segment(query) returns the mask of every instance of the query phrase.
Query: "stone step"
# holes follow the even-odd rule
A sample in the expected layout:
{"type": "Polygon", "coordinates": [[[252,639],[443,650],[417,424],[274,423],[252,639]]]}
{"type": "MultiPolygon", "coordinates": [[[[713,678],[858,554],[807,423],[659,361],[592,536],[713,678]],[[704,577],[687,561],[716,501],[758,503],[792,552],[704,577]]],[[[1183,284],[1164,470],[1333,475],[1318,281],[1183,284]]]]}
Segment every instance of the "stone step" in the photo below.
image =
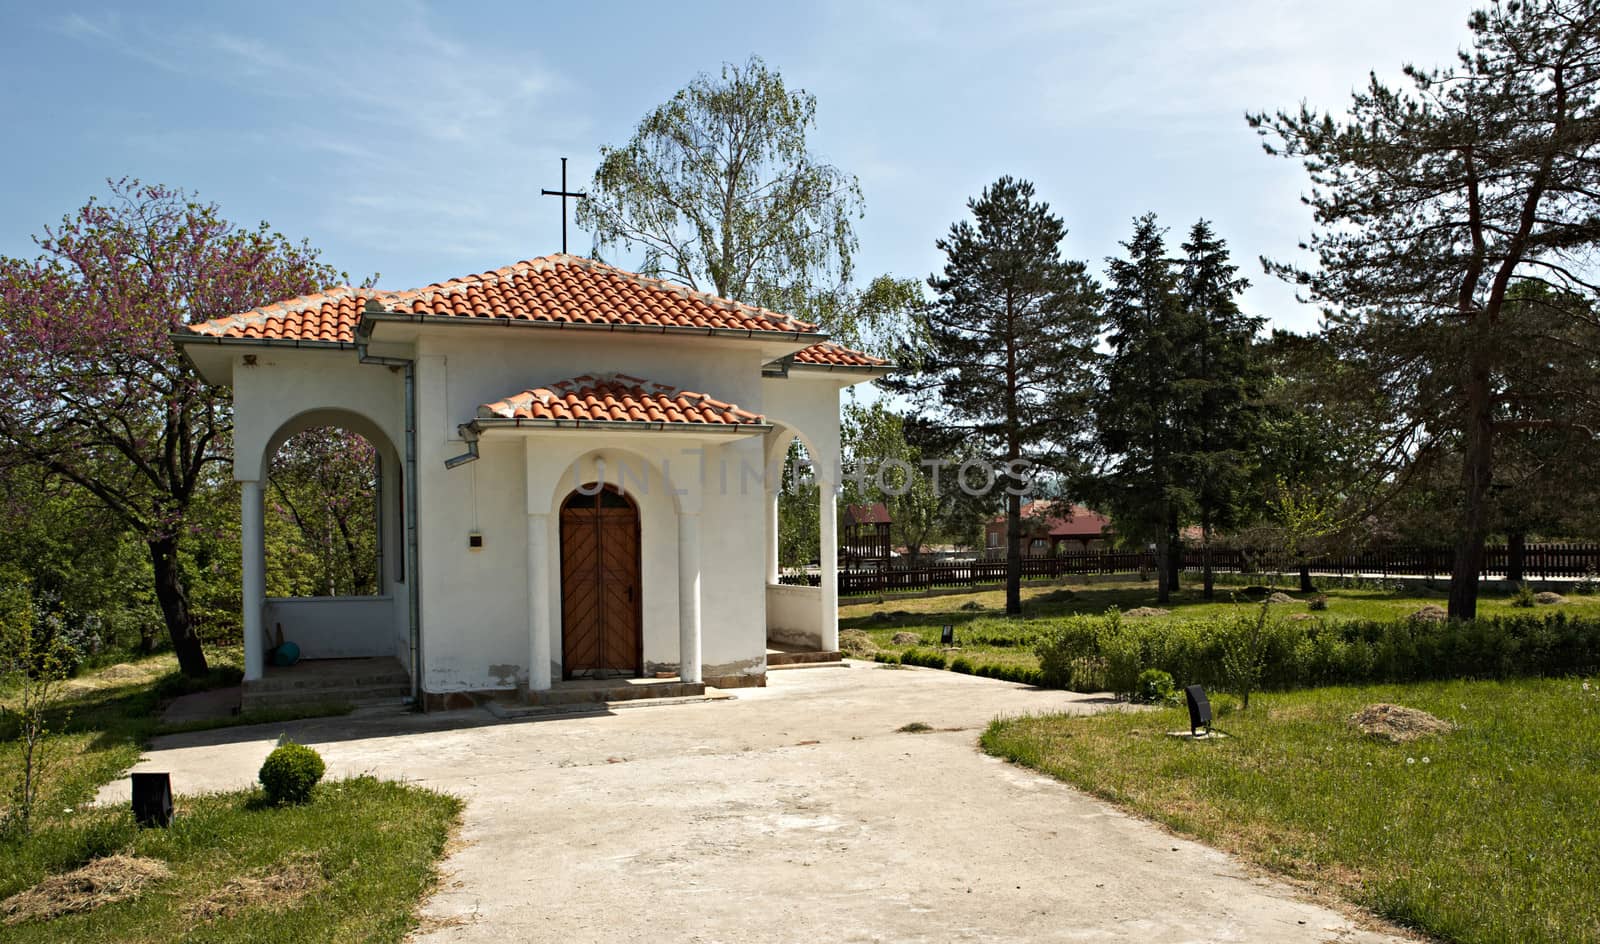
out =
{"type": "Polygon", "coordinates": [[[674,680],[619,680],[613,684],[599,683],[560,684],[548,690],[529,693],[527,699],[528,704],[541,706],[603,703],[643,699],[674,698],[704,695],[707,687],[702,683],[686,683],[674,680]]]}
{"type": "Polygon", "coordinates": [[[767,656],[767,662],[768,668],[778,668],[802,664],[817,664],[840,663],[842,659],[842,653],[837,650],[805,651],[768,651],[767,656]]]}
{"type": "Polygon", "coordinates": [[[767,666],[769,672],[777,672],[814,669],[847,668],[846,664],[842,661],[827,661],[823,662],[800,662],[767,666]]]}
{"type": "Polygon", "coordinates": [[[654,696],[610,701],[583,701],[560,704],[517,704],[494,701],[485,703],[483,707],[491,714],[500,719],[517,719],[535,717],[606,713],[628,709],[732,700],[735,696],[714,688],[707,688],[702,694],[673,697],[654,696]]]}
{"type": "Polygon", "coordinates": [[[313,675],[297,676],[290,670],[280,674],[269,674],[264,678],[249,682],[247,686],[253,692],[262,693],[322,691],[363,687],[382,687],[403,686],[409,691],[411,678],[405,672],[383,671],[332,676],[313,675]]]}
{"type": "Polygon", "coordinates": [[[242,693],[241,706],[243,711],[325,704],[347,704],[359,706],[401,703],[411,695],[410,683],[396,685],[324,688],[272,691],[260,691],[248,688],[242,693]]]}

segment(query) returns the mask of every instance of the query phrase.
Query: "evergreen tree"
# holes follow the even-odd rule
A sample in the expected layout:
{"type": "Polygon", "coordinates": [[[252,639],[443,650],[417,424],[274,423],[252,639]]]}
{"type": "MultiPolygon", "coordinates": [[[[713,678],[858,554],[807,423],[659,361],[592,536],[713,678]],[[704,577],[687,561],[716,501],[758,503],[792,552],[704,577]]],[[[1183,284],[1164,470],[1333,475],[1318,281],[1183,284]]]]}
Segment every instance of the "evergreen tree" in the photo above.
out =
{"type": "Polygon", "coordinates": [[[1155,544],[1159,602],[1169,602],[1174,580],[1174,534],[1193,511],[1198,489],[1184,467],[1189,450],[1188,411],[1190,398],[1185,367],[1193,339],[1199,336],[1192,314],[1184,307],[1178,277],[1166,252],[1163,232],[1152,213],[1136,219],[1133,237],[1124,243],[1128,258],[1108,260],[1108,282],[1103,313],[1108,329],[1109,355],[1103,363],[1094,403],[1098,447],[1104,459],[1099,473],[1084,482],[1083,491],[1112,518],[1120,538],[1155,544]]]}
{"type": "Polygon", "coordinates": [[[1023,466],[1059,467],[1070,443],[1082,436],[1096,328],[1095,285],[1082,262],[1065,259],[1059,246],[1068,230],[1028,181],[1003,176],[967,205],[974,219],[958,221],[936,245],[947,256],[943,272],[928,279],[938,298],[927,315],[927,350],[919,373],[884,384],[892,390],[913,395],[923,416],[906,429],[930,455],[953,455],[963,443],[999,467],[1007,514],[1007,613],[1021,613],[1021,493],[1031,486],[1035,473],[1023,466]]]}
{"type": "Polygon", "coordinates": [[[1194,499],[1201,530],[1204,597],[1214,597],[1211,552],[1214,531],[1236,528],[1249,515],[1245,505],[1252,458],[1250,451],[1259,427],[1259,404],[1266,375],[1254,341],[1264,319],[1243,314],[1237,299],[1248,285],[1231,262],[1225,241],[1216,235],[1207,221],[1199,220],[1190,229],[1179,281],[1179,293],[1192,337],[1187,339],[1182,386],[1189,443],[1183,465],[1195,486],[1194,499]]]}
{"type": "MultiPolygon", "coordinates": [[[[1508,395],[1507,378],[1522,336],[1507,295],[1518,280],[1541,280],[1567,297],[1593,297],[1599,290],[1589,256],[1600,242],[1600,115],[1600,4],[1592,0],[1530,0],[1495,4],[1472,15],[1473,46],[1452,70],[1406,69],[1410,90],[1394,90],[1373,76],[1341,117],[1311,111],[1249,116],[1250,123],[1271,139],[1267,151],[1303,159],[1315,188],[1307,199],[1320,229],[1308,244],[1318,263],[1311,271],[1273,262],[1268,269],[1308,288],[1311,298],[1326,305],[1329,333],[1346,358],[1365,364],[1404,419],[1413,440],[1397,453],[1403,466],[1443,445],[1459,450],[1461,488],[1453,519],[1454,557],[1448,611],[1457,620],[1475,617],[1485,539],[1493,524],[1496,452],[1519,429],[1572,422],[1554,412],[1529,417],[1508,395]]],[[[1569,323],[1586,327],[1584,345],[1594,350],[1595,328],[1576,307],[1565,315],[1569,323]]],[[[1568,390],[1593,389],[1593,368],[1563,377],[1568,390]]]]}

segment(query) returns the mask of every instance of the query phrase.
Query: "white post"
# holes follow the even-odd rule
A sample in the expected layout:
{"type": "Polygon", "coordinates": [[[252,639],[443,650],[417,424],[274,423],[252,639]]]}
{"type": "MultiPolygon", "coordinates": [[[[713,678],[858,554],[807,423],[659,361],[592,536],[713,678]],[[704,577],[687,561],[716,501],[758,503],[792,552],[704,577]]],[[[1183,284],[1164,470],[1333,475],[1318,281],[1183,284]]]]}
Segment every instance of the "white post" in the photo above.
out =
{"type": "Polygon", "coordinates": [[[835,484],[819,480],[820,510],[820,587],[821,609],[819,626],[821,638],[819,648],[823,651],[838,650],[838,616],[837,612],[838,580],[837,499],[835,484]]]}
{"type": "Polygon", "coordinates": [[[542,691],[552,687],[551,661],[551,641],[548,586],[548,514],[531,514],[527,515],[528,575],[527,574],[530,636],[528,687],[530,691],[542,691]]]}
{"type": "Polygon", "coordinates": [[[264,593],[265,587],[264,554],[263,495],[260,480],[241,481],[242,610],[243,638],[245,658],[245,681],[260,680],[264,673],[265,649],[264,618],[264,593]]]}
{"type": "Polygon", "coordinates": [[[680,679],[684,682],[702,682],[701,609],[701,562],[699,512],[681,512],[679,519],[679,587],[680,609],[680,679]]]}
{"type": "Polygon", "coordinates": [[[779,549],[779,491],[773,490],[767,494],[768,510],[768,538],[766,550],[767,584],[775,585],[780,582],[779,549]]]}

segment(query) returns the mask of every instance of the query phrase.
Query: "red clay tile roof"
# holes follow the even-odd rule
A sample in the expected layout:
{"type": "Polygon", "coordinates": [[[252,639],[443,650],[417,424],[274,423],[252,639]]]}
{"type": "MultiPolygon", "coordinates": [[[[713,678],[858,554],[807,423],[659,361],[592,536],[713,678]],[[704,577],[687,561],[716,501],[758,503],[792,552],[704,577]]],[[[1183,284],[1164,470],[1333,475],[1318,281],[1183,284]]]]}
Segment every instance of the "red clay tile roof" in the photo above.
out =
{"type": "Polygon", "coordinates": [[[845,367],[871,367],[886,366],[889,361],[863,353],[833,342],[822,342],[797,352],[794,356],[794,362],[798,364],[845,367]]]}
{"type": "MultiPolygon", "coordinates": [[[[1084,506],[1045,500],[1035,500],[1022,505],[1020,512],[1024,519],[1043,518],[1049,529],[1047,533],[1053,537],[1091,538],[1100,536],[1111,529],[1111,519],[1084,506]]],[[[989,527],[1004,526],[1006,516],[1000,516],[991,520],[989,527]]]]}
{"type": "Polygon", "coordinates": [[[496,402],[479,406],[478,417],[482,419],[524,419],[604,422],[641,422],[700,425],[740,425],[765,424],[762,416],[708,396],[622,374],[597,376],[586,375],[523,392],[496,402]]]}
{"type": "Polygon", "coordinates": [[[731,301],[581,257],[559,254],[530,260],[487,272],[401,292],[343,287],[284,301],[250,311],[190,326],[192,332],[206,336],[351,342],[365,302],[374,299],[387,311],[403,314],[542,323],[729,330],[743,332],[815,333],[816,325],[760,308],[731,301]]]}
{"type": "Polygon", "coordinates": [[[883,501],[870,504],[855,504],[847,506],[844,517],[846,524],[892,524],[892,519],[883,501]]]}
{"type": "Polygon", "coordinates": [[[377,295],[376,290],[359,290],[346,285],[265,306],[243,313],[188,326],[188,330],[196,334],[217,337],[350,343],[367,300],[377,295]]]}

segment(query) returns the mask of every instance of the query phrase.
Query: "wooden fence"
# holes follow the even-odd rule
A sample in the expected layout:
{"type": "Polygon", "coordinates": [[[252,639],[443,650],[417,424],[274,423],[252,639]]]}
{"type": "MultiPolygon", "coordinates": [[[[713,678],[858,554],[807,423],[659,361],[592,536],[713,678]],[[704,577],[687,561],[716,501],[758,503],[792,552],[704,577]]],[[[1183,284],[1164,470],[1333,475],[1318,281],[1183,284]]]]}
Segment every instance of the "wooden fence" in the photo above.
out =
{"type": "MultiPolygon", "coordinates": [[[[840,596],[1004,583],[1006,575],[1005,560],[982,560],[928,564],[912,568],[890,566],[841,570],[838,576],[840,596]]],[[[1338,576],[1415,577],[1449,575],[1453,558],[1451,548],[1391,546],[1314,557],[1303,563],[1313,574],[1338,576]]],[[[1151,574],[1155,568],[1154,554],[1144,551],[1101,550],[1022,559],[1022,577],[1026,580],[1081,575],[1151,574]]],[[[1600,545],[1527,545],[1522,551],[1524,579],[1579,578],[1600,572],[1600,545]]],[[[1295,573],[1303,565],[1299,559],[1282,552],[1214,548],[1211,563],[1217,573],[1295,573]]],[[[1512,556],[1504,545],[1486,547],[1483,577],[1508,577],[1512,556]]],[[[1202,552],[1195,547],[1184,550],[1183,570],[1198,574],[1203,568],[1202,552]]],[[[782,575],[781,583],[816,586],[820,578],[815,574],[782,575]]]]}

